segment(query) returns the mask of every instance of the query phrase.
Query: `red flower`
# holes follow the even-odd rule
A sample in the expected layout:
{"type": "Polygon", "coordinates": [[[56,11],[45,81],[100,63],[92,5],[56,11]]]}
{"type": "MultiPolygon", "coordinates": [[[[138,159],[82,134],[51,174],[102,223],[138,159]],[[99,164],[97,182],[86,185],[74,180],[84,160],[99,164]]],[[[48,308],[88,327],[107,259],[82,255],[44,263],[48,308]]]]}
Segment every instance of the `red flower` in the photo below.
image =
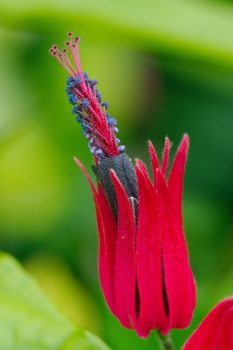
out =
{"type": "Polygon", "coordinates": [[[117,198],[118,208],[118,221],[116,222],[101,186],[96,190],[89,177],[79,160],[75,159],[78,165],[84,173],[88,180],[92,190],[95,202],[99,235],[99,268],[102,288],[109,306],[113,313],[121,322],[123,326],[135,329],[139,336],[146,337],[151,329],[158,329],[164,334],[168,333],[171,328],[186,328],[190,323],[195,305],[195,285],[188,259],[188,254],[183,231],[181,209],[183,177],[189,142],[188,136],[185,135],[178,149],[168,180],[164,179],[168,162],[169,150],[169,142],[167,138],[166,140],[162,167],[159,166],[158,159],[152,144],[149,142],[149,147],[153,170],[154,184],[149,178],[148,172],[145,166],[140,160],[136,160],[136,171],[138,187],[138,214],[135,220],[135,213],[125,190],[118,178],[115,171],[111,170],[111,177],[117,198]]]}
{"type": "Polygon", "coordinates": [[[195,284],[189,262],[182,221],[182,192],[184,171],[189,145],[189,138],[185,134],[177,152],[168,179],[166,175],[169,160],[170,142],[166,137],[162,166],[160,167],[153,145],[149,142],[149,149],[153,171],[153,184],[151,181],[146,167],[142,161],[136,160],[135,168],[125,152],[125,146],[118,146],[116,121],[106,113],[107,103],[100,103],[100,96],[93,83],[81,69],[78,51],[78,38],[73,42],[71,33],[70,40],[67,44],[74,62],[73,67],[65,49],[62,53],[55,45],[50,51],[71,75],[67,82],[67,92],[70,102],[75,105],[74,111],[78,116],[78,121],[82,126],[84,135],[89,139],[89,146],[96,164],[93,168],[98,181],[98,188],[96,189],[86,171],[78,159],[74,159],[85,175],[90,185],[94,197],[99,235],[99,268],[101,284],[107,302],[112,312],[126,328],[134,328],[140,337],[147,337],[151,329],[159,329],[163,335],[168,333],[171,328],[186,328],[190,323],[195,305],[195,284]]]}
{"type": "Polygon", "coordinates": [[[220,302],[207,316],[202,322],[184,346],[183,350],[228,350],[233,349],[233,297],[220,302]]]}

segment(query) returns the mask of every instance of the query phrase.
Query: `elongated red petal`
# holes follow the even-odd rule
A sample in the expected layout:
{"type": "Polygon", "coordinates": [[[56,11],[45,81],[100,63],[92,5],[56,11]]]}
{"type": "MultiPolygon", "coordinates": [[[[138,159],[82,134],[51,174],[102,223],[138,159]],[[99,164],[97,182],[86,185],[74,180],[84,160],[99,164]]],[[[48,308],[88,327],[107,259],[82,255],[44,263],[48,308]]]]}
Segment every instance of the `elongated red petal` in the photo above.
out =
{"type": "Polygon", "coordinates": [[[162,172],[165,177],[167,169],[169,161],[170,146],[170,142],[167,136],[165,139],[164,151],[163,154],[162,171],[162,172]]]}
{"type": "Polygon", "coordinates": [[[135,308],[136,273],[135,252],[135,226],[134,215],[132,211],[131,205],[124,188],[113,170],[111,170],[111,177],[114,187],[117,199],[118,207],[118,226],[115,262],[115,283],[116,305],[117,315],[123,326],[129,328],[133,328],[133,323],[135,308]]]}
{"type": "Polygon", "coordinates": [[[224,317],[220,333],[218,338],[219,350],[232,349],[233,349],[233,302],[232,305],[230,309],[229,309],[224,317]]]}
{"type": "Polygon", "coordinates": [[[224,318],[221,335],[221,337],[219,340],[219,350],[229,349],[233,349],[233,304],[226,314],[224,318]]]}
{"type": "Polygon", "coordinates": [[[158,157],[154,147],[151,141],[149,141],[149,150],[152,166],[152,170],[153,172],[154,184],[156,180],[156,169],[160,167],[159,160],[158,162],[158,157]]]}
{"type": "Polygon", "coordinates": [[[229,298],[220,302],[207,316],[202,322],[193,334],[186,343],[183,348],[183,350],[228,350],[233,349],[233,298],[229,298]]]}
{"type": "Polygon", "coordinates": [[[102,222],[102,233],[100,234],[99,245],[99,269],[101,284],[106,299],[111,310],[114,314],[116,313],[115,306],[115,257],[117,237],[117,228],[115,220],[112,214],[111,210],[100,185],[98,187],[99,192],[98,201],[102,222]]]}
{"type": "MultiPolygon", "coordinates": [[[[173,327],[182,328],[186,326],[190,323],[196,302],[196,294],[194,278],[189,263],[188,254],[183,227],[182,212],[182,203],[183,181],[185,168],[189,146],[189,139],[188,135],[184,135],[182,140],[178,148],[171,170],[168,181],[168,186],[170,209],[170,214],[172,218],[170,221],[173,225],[174,234],[176,238],[176,242],[174,242],[176,249],[177,258],[180,256],[178,264],[181,268],[180,273],[184,276],[179,280],[179,284],[176,284],[177,288],[172,291],[172,299],[175,301],[173,305],[173,313],[174,317],[173,322],[173,327]],[[182,293],[180,293],[178,286],[184,289],[182,293]]],[[[171,281],[171,291],[172,289],[172,279],[171,281]]]]}
{"type": "Polygon", "coordinates": [[[182,223],[175,218],[173,204],[169,195],[170,194],[164,177],[160,170],[157,170],[158,187],[160,203],[160,215],[162,226],[162,251],[164,268],[165,282],[169,308],[170,328],[183,328],[187,327],[191,320],[195,305],[195,286],[193,277],[188,258],[188,254],[182,226],[182,223]]]}
{"type": "Polygon", "coordinates": [[[157,213],[158,202],[156,194],[147,174],[143,168],[141,162],[137,161],[136,166],[136,173],[138,182],[139,196],[137,238],[137,277],[140,302],[140,307],[136,329],[139,336],[146,337],[151,329],[165,329],[168,323],[168,319],[165,313],[162,292],[162,277],[161,254],[161,234],[158,225],[158,211],[157,213]]]}
{"type": "Polygon", "coordinates": [[[85,176],[89,184],[93,194],[95,202],[97,200],[98,202],[98,194],[95,188],[89,175],[83,165],[78,158],[74,157],[73,159],[85,176]]]}
{"type": "Polygon", "coordinates": [[[173,209],[173,214],[177,217],[175,218],[181,222],[182,222],[182,200],[183,184],[183,180],[186,162],[189,146],[189,139],[188,135],[184,135],[184,136],[179,146],[175,157],[173,162],[168,181],[169,194],[171,198],[173,209]]]}
{"type": "Polygon", "coordinates": [[[140,171],[144,174],[145,178],[149,180],[150,182],[149,177],[149,173],[147,169],[145,164],[140,159],[136,159],[136,164],[138,169],[140,169],[140,171]]]}
{"type": "Polygon", "coordinates": [[[110,209],[103,192],[99,185],[99,195],[97,192],[89,176],[81,162],[76,158],[74,159],[76,163],[84,174],[89,184],[92,191],[95,204],[98,229],[99,237],[99,269],[101,284],[106,300],[109,306],[113,313],[115,313],[114,274],[115,255],[116,243],[116,235],[117,233],[116,224],[110,209]]]}

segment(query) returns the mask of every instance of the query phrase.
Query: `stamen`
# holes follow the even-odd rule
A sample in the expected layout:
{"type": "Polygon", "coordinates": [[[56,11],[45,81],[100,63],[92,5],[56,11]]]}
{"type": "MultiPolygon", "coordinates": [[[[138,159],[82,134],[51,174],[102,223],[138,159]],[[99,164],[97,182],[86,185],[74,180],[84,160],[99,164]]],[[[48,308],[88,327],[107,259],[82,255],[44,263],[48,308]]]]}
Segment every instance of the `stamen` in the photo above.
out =
{"type": "Polygon", "coordinates": [[[103,107],[106,109],[108,109],[109,105],[108,102],[103,102],[102,104],[102,108],[103,107]]]}
{"type": "Polygon", "coordinates": [[[52,49],[50,50],[52,50],[52,54],[65,69],[72,77],[73,73],[72,70],[70,70],[63,58],[63,57],[62,53],[58,50],[58,47],[54,45],[52,49]]]}
{"type": "Polygon", "coordinates": [[[75,40],[75,46],[74,44],[75,48],[76,58],[76,62],[77,68],[79,73],[82,74],[81,66],[79,57],[80,57],[79,53],[79,49],[78,45],[80,40],[79,37],[76,37],[75,40]]]}
{"type": "Polygon", "coordinates": [[[120,145],[119,148],[119,152],[121,153],[125,152],[126,148],[124,145],[120,145]]]}
{"type": "Polygon", "coordinates": [[[76,73],[75,70],[74,70],[69,58],[68,53],[67,55],[67,50],[65,47],[63,50],[63,54],[66,61],[68,65],[71,69],[73,72],[75,77],[76,73]]]}
{"type": "Polygon", "coordinates": [[[120,145],[120,140],[116,137],[116,133],[118,133],[117,123],[115,119],[111,117],[106,111],[108,108],[108,103],[104,101],[101,105],[101,95],[96,88],[97,80],[90,80],[87,74],[82,72],[79,53],[79,37],[73,38],[73,33],[69,31],[68,36],[69,40],[65,44],[67,47],[60,51],[57,45],[52,46],[50,52],[69,74],[70,76],[67,81],[66,91],[69,101],[74,106],[72,113],[76,116],[76,120],[81,126],[83,130],[83,134],[89,141],[89,147],[91,152],[94,156],[96,161],[102,158],[116,156],[125,151],[125,146],[120,145]]]}

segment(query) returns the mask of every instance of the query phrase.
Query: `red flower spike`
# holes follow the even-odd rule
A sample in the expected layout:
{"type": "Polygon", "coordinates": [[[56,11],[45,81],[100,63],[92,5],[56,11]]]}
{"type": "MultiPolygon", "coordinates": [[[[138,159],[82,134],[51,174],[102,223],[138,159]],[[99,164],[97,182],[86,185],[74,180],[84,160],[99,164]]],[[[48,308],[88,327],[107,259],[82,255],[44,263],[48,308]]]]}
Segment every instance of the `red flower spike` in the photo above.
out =
{"type": "Polygon", "coordinates": [[[183,348],[183,350],[228,350],[233,349],[233,297],[222,301],[209,313],[186,343],[183,348]]]}
{"type": "MultiPolygon", "coordinates": [[[[79,38],[74,38],[70,32],[66,47],[61,52],[56,45],[49,51],[65,69],[69,74],[66,87],[69,102],[74,106],[72,111],[83,130],[83,134],[89,141],[88,146],[94,158],[95,165],[92,169],[96,176],[98,183],[97,190],[93,184],[88,174],[78,159],[74,160],[84,174],[91,188],[95,204],[96,213],[99,236],[99,270],[101,286],[108,305],[112,312],[126,328],[133,328],[140,337],[147,337],[151,329],[158,329],[163,334],[167,334],[171,328],[185,328],[191,320],[195,304],[195,285],[188,259],[188,254],[184,234],[182,219],[182,198],[183,178],[189,143],[189,137],[185,135],[179,147],[168,178],[166,176],[169,161],[170,141],[166,137],[164,148],[162,164],[160,165],[153,143],[149,142],[149,150],[154,178],[152,184],[145,164],[137,159],[135,168],[116,135],[118,131],[116,120],[107,113],[108,104],[101,101],[101,96],[96,88],[97,81],[89,79],[88,75],[82,71],[79,54],[79,38]]],[[[225,317],[229,319],[232,313],[228,313],[225,317]]],[[[226,345],[230,342],[226,336],[226,345]]],[[[226,326],[223,331],[228,332],[226,326]]]]}
{"type": "Polygon", "coordinates": [[[107,303],[114,314],[126,328],[134,328],[140,337],[147,337],[151,329],[159,329],[162,334],[166,334],[173,328],[185,328],[190,323],[195,305],[195,285],[188,259],[188,254],[183,230],[181,209],[183,176],[188,150],[189,140],[186,134],[182,140],[174,160],[168,180],[164,179],[168,163],[170,143],[166,138],[162,167],[158,162],[158,157],[151,142],[149,147],[154,175],[155,184],[151,183],[146,165],[140,160],[136,160],[136,175],[138,190],[138,198],[129,197],[126,191],[115,171],[109,169],[111,178],[117,201],[117,221],[111,210],[105,194],[100,184],[98,186],[98,192],[94,190],[90,179],[80,163],[76,161],[90,183],[96,204],[96,209],[100,243],[99,250],[99,266],[101,283],[107,303]]]}

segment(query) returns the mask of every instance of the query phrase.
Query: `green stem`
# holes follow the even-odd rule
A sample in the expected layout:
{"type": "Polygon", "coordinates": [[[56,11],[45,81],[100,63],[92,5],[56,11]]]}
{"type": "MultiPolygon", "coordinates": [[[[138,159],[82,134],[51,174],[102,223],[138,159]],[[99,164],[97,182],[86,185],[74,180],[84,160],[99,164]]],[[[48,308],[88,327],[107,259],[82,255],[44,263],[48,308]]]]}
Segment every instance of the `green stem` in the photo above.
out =
{"type": "Polygon", "coordinates": [[[160,341],[161,349],[164,350],[175,350],[175,348],[171,337],[170,334],[169,334],[165,336],[161,335],[162,334],[158,331],[157,333],[160,341]]]}

